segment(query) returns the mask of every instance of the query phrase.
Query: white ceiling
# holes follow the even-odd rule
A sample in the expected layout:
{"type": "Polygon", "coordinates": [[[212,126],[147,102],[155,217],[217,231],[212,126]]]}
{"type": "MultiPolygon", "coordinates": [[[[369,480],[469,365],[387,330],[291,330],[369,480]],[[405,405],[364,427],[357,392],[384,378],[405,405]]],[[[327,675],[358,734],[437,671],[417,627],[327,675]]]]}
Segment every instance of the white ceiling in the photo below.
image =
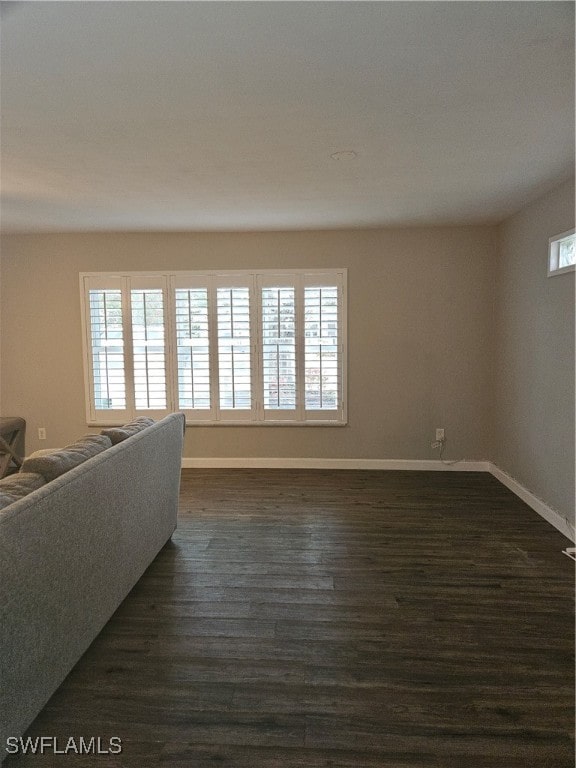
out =
{"type": "Polygon", "coordinates": [[[2,2],[2,219],[3,231],[300,229],[499,221],[574,171],[574,4],[565,2],[2,2]],[[355,150],[356,159],[331,159],[332,152],[355,150]]]}

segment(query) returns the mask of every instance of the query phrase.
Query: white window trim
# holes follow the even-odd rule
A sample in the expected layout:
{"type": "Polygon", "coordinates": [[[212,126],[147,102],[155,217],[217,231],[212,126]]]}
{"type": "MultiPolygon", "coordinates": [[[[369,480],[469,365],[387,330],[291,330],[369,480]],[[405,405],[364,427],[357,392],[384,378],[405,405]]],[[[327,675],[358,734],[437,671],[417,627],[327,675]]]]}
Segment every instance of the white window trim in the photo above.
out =
{"type": "MultiPolygon", "coordinates": [[[[102,411],[95,412],[93,391],[88,293],[90,286],[106,287],[106,282],[121,280],[123,297],[127,296],[131,280],[158,281],[158,286],[162,285],[164,292],[166,346],[166,369],[168,406],[165,413],[181,410],[186,412],[186,426],[287,426],[329,426],[334,427],[347,426],[347,268],[325,269],[301,269],[211,270],[180,271],[94,272],[80,273],[81,315],[86,411],[87,424],[94,427],[121,425],[138,415],[149,415],[153,418],[160,418],[165,412],[135,411],[132,404],[133,396],[129,393],[131,378],[131,367],[127,362],[130,356],[131,339],[126,336],[125,357],[128,402],[125,411],[102,411]],[[339,305],[339,343],[340,407],[335,411],[308,410],[306,418],[291,420],[283,413],[281,418],[265,417],[261,396],[254,393],[253,419],[232,418],[190,418],[190,411],[178,408],[178,388],[176,366],[176,340],[174,302],[174,288],[188,277],[196,281],[200,278],[211,278],[215,285],[222,280],[239,278],[251,280],[255,290],[275,278],[279,280],[294,276],[298,285],[313,285],[315,280],[322,284],[322,277],[337,277],[341,293],[339,305]]],[[[257,381],[253,381],[253,388],[262,382],[261,364],[260,325],[258,320],[252,349],[256,359],[257,381]]],[[[303,407],[299,406],[296,413],[304,414],[303,407]]],[[[303,346],[300,339],[297,344],[303,346]]]]}
{"type": "Polygon", "coordinates": [[[571,229],[549,239],[548,260],[548,277],[551,277],[575,271],[576,269],[576,265],[574,264],[564,267],[558,269],[559,253],[559,242],[575,234],[576,229],[571,229]]]}

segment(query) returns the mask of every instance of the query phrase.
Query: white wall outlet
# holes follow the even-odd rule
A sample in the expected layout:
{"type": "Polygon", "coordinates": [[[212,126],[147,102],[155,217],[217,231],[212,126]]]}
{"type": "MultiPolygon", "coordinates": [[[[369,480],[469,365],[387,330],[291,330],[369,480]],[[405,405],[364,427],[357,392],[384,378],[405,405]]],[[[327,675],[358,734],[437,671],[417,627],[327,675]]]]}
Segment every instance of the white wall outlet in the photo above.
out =
{"type": "Polygon", "coordinates": [[[41,440],[45,440],[46,438],[46,430],[44,427],[40,427],[39,429],[38,427],[38,439],[41,440]]]}
{"type": "Polygon", "coordinates": [[[445,439],[445,430],[442,428],[436,428],[436,441],[444,441],[445,439]]]}

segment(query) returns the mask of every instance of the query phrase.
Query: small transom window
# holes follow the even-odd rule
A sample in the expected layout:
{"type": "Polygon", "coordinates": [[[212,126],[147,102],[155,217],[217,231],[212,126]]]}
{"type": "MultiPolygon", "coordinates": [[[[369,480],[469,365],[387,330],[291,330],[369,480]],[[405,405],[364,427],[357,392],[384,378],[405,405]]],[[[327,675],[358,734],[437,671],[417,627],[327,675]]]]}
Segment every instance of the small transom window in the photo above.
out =
{"type": "Polygon", "coordinates": [[[575,230],[571,230],[554,237],[549,240],[549,261],[548,272],[549,276],[574,271],[576,264],[576,239],[575,230]]]}

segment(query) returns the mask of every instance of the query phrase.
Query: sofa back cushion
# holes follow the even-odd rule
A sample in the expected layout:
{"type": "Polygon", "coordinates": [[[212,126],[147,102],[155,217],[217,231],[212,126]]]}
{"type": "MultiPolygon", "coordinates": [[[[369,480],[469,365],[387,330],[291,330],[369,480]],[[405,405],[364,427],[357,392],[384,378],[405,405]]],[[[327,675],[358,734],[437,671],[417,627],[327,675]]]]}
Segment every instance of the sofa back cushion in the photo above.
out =
{"type": "Polygon", "coordinates": [[[64,448],[42,456],[32,456],[25,460],[21,471],[38,473],[43,476],[47,483],[90,458],[100,453],[111,446],[111,441],[107,436],[90,434],[64,448]]]}
{"type": "Polygon", "coordinates": [[[8,476],[0,480],[0,510],[4,508],[35,490],[43,486],[46,482],[43,476],[39,474],[30,472],[21,472],[8,476]]]}
{"type": "Polygon", "coordinates": [[[112,444],[116,444],[122,441],[155,423],[153,419],[146,417],[139,417],[121,427],[110,428],[102,430],[101,434],[108,437],[111,440],[112,444]]]}

